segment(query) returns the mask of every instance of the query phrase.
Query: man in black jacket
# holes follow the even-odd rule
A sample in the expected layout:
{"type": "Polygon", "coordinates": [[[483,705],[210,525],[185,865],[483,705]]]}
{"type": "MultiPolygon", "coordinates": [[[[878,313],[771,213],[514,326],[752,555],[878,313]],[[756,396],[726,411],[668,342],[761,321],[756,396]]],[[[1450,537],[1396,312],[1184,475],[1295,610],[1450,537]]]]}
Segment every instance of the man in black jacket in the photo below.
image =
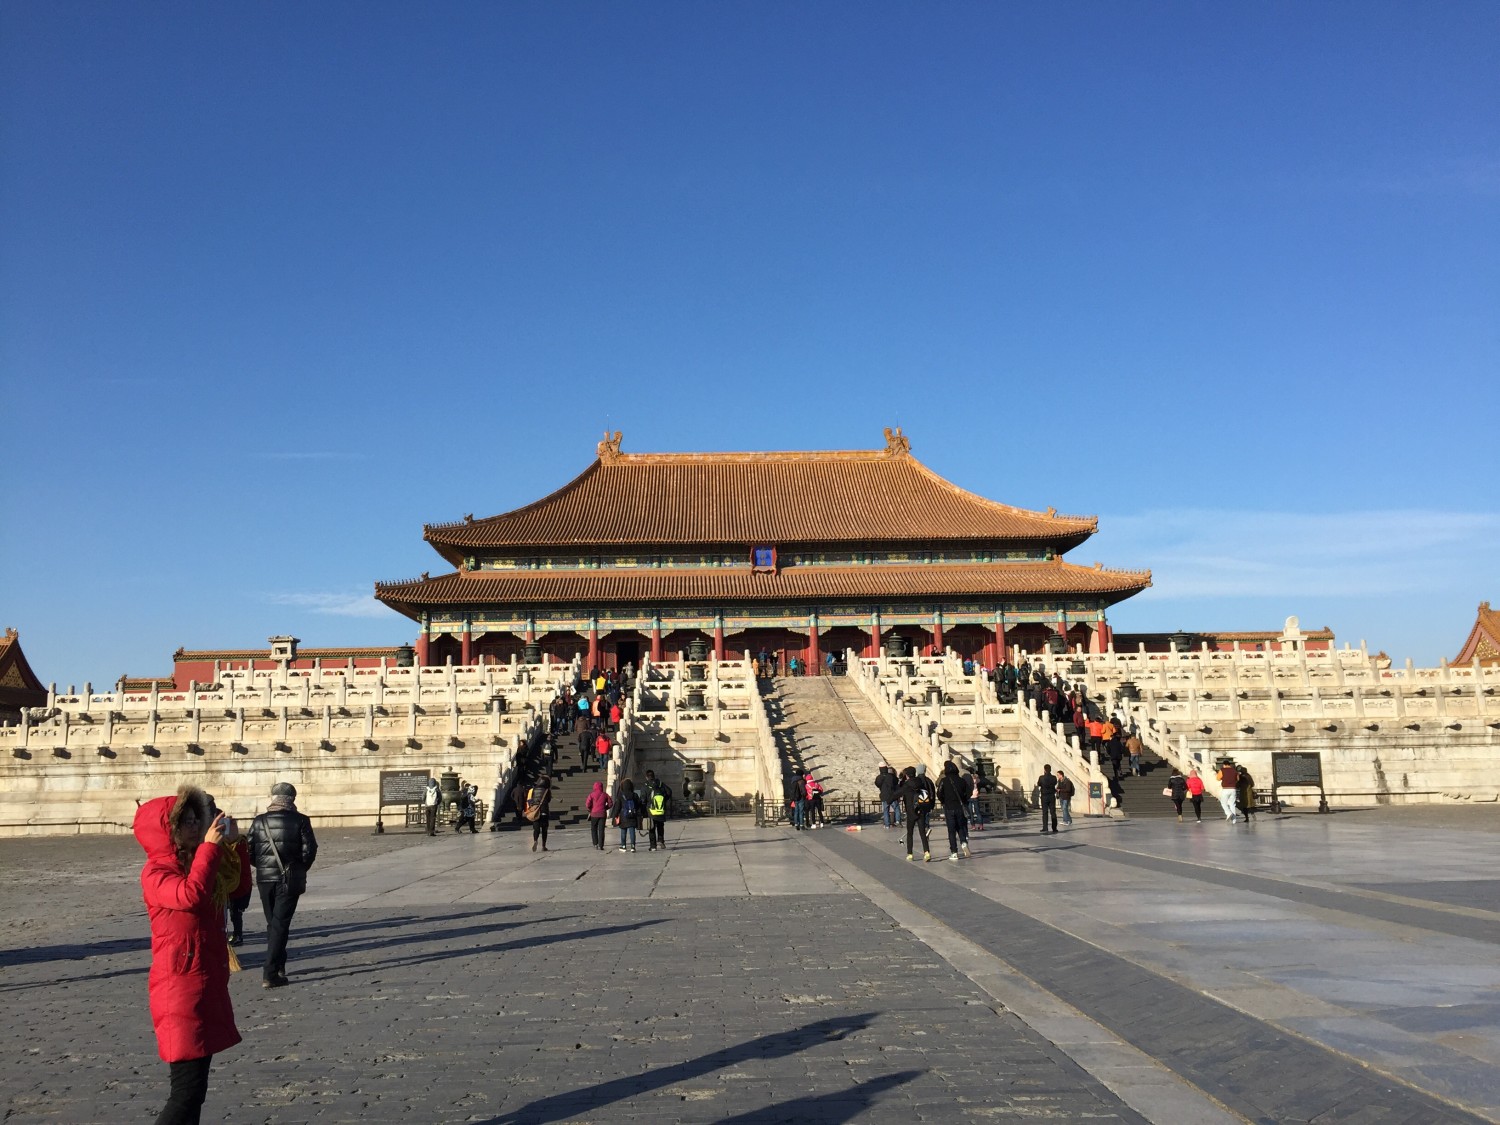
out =
{"type": "Polygon", "coordinates": [[[1042,775],[1037,780],[1037,790],[1039,794],[1042,818],[1041,834],[1058,833],[1056,808],[1057,778],[1053,775],[1051,764],[1046,764],[1042,775]]]}
{"type": "Polygon", "coordinates": [[[316,859],[317,843],[308,817],[298,811],[295,805],[296,789],[289,782],[277,782],[272,788],[267,811],[254,819],[249,832],[249,852],[266,919],[268,949],[263,971],[263,988],[281,987],[289,983],[285,972],[286,948],[290,925],[299,898],[306,888],[306,873],[316,859]]]}

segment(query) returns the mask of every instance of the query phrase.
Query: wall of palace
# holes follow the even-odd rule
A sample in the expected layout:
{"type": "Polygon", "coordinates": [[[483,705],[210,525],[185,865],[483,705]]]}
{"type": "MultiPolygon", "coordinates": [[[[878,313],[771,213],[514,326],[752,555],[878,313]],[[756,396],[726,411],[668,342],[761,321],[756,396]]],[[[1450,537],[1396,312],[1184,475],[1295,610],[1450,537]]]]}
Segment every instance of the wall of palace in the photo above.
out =
{"type": "Polygon", "coordinates": [[[191,782],[214,794],[222,808],[243,820],[264,807],[274,781],[289,780],[299,788],[299,805],[319,825],[374,825],[382,769],[453,770],[488,794],[513,764],[518,749],[532,734],[568,667],[506,666],[482,668],[405,668],[223,669],[219,681],[184,691],[50,693],[47,707],[17,724],[0,726],[0,835],[129,831],[137,803],[191,782]]]}

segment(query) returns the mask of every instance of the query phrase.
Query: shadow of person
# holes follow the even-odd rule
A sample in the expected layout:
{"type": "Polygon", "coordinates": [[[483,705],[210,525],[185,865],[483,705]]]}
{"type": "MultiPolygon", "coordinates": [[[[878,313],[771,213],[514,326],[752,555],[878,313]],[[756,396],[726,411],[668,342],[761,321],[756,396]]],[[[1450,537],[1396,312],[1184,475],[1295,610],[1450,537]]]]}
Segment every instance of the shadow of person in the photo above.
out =
{"type": "MultiPolygon", "coordinates": [[[[866,1012],[853,1015],[827,1018],[804,1026],[770,1034],[679,1063],[542,1098],[510,1112],[486,1120],[478,1125],[537,1125],[576,1116],[584,1104],[594,1111],[620,1100],[696,1078],[749,1061],[786,1057],[822,1043],[835,1042],[868,1027],[876,1013],[866,1012]]],[[[822,1120],[846,1120],[842,1117],[829,1117],[822,1120]]]]}
{"type": "Polygon", "coordinates": [[[873,1078],[846,1090],[800,1097],[719,1119],[719,1125],[770,1125],[777,1122],[784,1122],[790,1125],[835,1125],[856,1119],[870,1110],[881,1095],[892,1089],[910,1082],[922,1075],[925,1071],[907,1070],[873,1078]]]}

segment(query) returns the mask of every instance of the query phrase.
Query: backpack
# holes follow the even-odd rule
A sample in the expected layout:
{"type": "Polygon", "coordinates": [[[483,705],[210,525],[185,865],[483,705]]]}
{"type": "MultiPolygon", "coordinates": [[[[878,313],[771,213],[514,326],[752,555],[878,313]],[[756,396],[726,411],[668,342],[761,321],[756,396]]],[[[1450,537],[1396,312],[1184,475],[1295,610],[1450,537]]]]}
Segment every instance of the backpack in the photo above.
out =
{"type": "Polygon", "coordinates": [[[633,820],[637,818],[638,812],[638,805],[635,795],[633,794],[625,798],[622,807],[622,816],[626,819],[633,820]]]}
{"type": "Polygon", "coordinates": [[[933,802],[933,791],[930,783],[926,785],[919,785],[916,792],[915,800],[916,806],[930,806],[933,802]]]}
{"type": "Polygon", "coordinates": [[[658,789],[649,790],[648,801],[648,813],[654,817],[666,817],[666,798],[663,792],[658,789]]]}

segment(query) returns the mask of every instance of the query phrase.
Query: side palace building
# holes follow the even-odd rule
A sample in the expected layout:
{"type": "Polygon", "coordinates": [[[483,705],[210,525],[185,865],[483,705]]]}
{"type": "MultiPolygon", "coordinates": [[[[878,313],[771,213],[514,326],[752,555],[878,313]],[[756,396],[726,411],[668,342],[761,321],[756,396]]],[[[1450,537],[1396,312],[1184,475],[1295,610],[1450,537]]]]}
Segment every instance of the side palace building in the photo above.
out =
{"type": "Polygon", "coordinates": [[[1097,653],[1109,645],[1108,607],[1150,585],[1150,573],[1077,565],[1062,558],[1097,531],[1097,519],[1021,509],[979,497],[944,480],[912,456],[908,439],[897,428],[879,450],[700,454],[622,453],[618,431],[599,444],[597,459],[563,488],[524,507],[492,517],[424,527],[424,539],[456,570],[374,587],[377,599],[420,624],[415,657],[421,665],[570,659],[582,652],[590,668],[675,660],[697,640],[727,660],[763,651],[804,661],[812,675],[823,671],[823,655],[848,649],[929,652],[948,648],[991,664],[1016,645],[1035,651],[1056,634],[1097,653]]]}

